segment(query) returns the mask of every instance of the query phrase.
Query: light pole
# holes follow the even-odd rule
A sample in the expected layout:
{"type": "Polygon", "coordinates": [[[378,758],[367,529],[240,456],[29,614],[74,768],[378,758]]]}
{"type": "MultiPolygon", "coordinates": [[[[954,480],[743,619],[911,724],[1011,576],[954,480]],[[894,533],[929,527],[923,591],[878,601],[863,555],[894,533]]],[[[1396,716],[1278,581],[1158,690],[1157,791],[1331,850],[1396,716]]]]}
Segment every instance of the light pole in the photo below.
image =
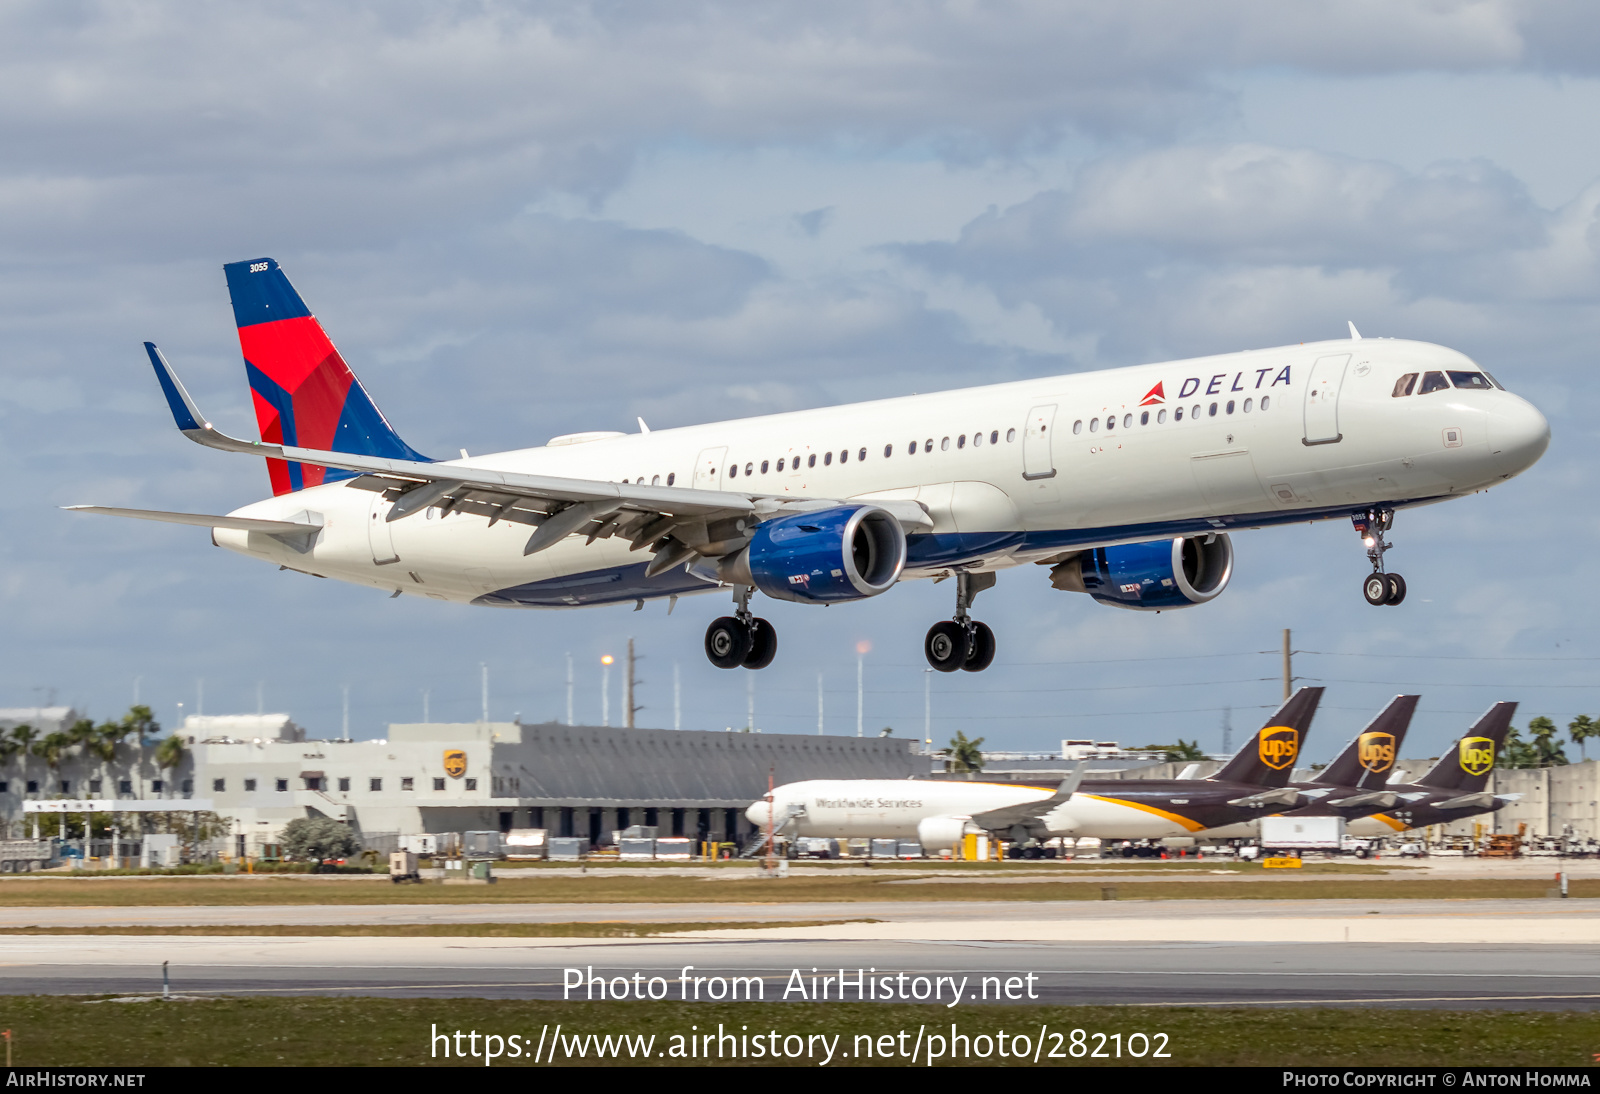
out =
{"type": "Polygon", "coordinates": [[[864,737],[864,657],[872,648],[870,641],[864,639],[857,642],[856,649],[858,657],[857,738],[864,737]]]}
{"type": "Polygon", "coordinates": [[[931,675],[934,669],[924,668],[925,694],[925,723],[924,730],[925,750],[931,752],[931,675]]]}
{"type": "Polygon", "coordinates": [[[602,678],[602,725],[609,728],[609,679],[610,669],[615,660],[612,655],[608,654],[601,657],[601,663],[603,667],[602,678]]]}

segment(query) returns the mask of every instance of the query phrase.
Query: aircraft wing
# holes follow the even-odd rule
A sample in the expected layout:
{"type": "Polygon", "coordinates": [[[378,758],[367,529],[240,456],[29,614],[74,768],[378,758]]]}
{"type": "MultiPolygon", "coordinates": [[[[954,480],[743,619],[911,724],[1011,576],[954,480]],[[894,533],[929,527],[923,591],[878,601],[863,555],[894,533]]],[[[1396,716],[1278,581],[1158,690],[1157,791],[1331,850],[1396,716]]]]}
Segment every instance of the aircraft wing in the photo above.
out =
{"type": "Polygon", "coordinates": [[[1008,806],[973,814],[971,818],[972,823],[988,831],[998,831],[1040,820],[1050,812],[1070,799],[1082,781],[1084,773],[1083,764],[1081,760],[1072,773],[1049,798],[1008,806]]]}
{"type": "MultiPolygon", "coordinates": [[[[387,518],[391,522],[439,505],[446,511],[459,510],[536,527],[523,553],[532,554],[587,528],[591,539],[621,534],[632,541],[633,550],[659,544],[649,572],[661,572],[695,554],[694,545],[742,537],[743,527],[735,527],[731,536],[704,526],[751,516],[755,521],[840,504],[830,499],[805,499],[539,475],[469,466],[453,461],[429,462],[365,456],[243,440],[218,431],[203,415],[155,344],[144,344],[180,431],[196,443],[219,450],[348,470],[363,475],[350,485],[394,495],[395,501],[387,518]]],[[[932,531],[932,520],[917,502],[900,500],[870,503],[886,510],[909,531],[932,531]]]]}
{"type": "Polygon", "coordinates": [[[90,505],[63,506],[69,511],[86,512],[202,527],[258,532],[269,535],[303,535],[313,526],[303,523],[228,516],[133,509],[90,505]]]}
{"type": "Polygon", "coordinates": [[[1248,808],[1257,808],[1276,805],[1291,806],[1299,803],[1300,792],[1294,787],[1283,787],[1227,801],[1227,805],[1248,808]]]}

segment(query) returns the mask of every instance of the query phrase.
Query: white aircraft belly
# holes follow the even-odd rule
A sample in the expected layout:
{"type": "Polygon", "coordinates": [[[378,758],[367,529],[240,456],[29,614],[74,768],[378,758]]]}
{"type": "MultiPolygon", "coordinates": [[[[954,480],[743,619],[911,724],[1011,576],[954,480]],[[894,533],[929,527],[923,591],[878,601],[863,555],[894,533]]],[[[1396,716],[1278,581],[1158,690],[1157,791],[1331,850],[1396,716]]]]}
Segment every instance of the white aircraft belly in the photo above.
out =
{"type": "Polygon", "coordinates": [[[1068,801],[1051,812],[1044,820],[1053,835],[1109,839],[1149,839],[1191,835],[1194,829],[1172,818],[1111,799],[1076,793],[1068,801]]]}

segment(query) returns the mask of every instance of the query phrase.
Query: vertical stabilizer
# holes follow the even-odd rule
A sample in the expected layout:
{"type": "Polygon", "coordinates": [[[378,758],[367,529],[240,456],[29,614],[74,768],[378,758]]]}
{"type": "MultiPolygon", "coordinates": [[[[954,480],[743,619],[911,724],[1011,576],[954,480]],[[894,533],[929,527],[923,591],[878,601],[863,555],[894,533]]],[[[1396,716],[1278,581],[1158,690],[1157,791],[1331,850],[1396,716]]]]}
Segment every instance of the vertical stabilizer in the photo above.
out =
{"type": "MultiPolygon", "coordinates": [[[[427,461],[395,433],[274,260],[265,258],[228,264],[224,266],[262,442],[397,459],[427,461]]],[[[351,472],[279,460],[267,460],[274,495],[351,477],[351,472]]]]}
{"type": "Polygon", "coordinates": [[[1319,784],[1375,790],[1383,787],[1393,769],[1420,696],[1402,694],[1390,702],[1314,781],[1319,784]]]}
{"type": "Polygon", "coordinates": [[[1508,733],[1517,705],[1513,702],[1501,702],[1496,704],[1479,719],[1467,733],[1457,740],[1428,773],[1415,783],[1432,789],[1476,793],[1483,791],[1508,733]]]}
{"type": "Polygon", "coordinates": [[[1320,687],[1304,687],[1295,693],[1220,771],[1211,777],[1212,781],[1245,783],[1275,788],[1287,785],[1324,689],[1320,687]]]}

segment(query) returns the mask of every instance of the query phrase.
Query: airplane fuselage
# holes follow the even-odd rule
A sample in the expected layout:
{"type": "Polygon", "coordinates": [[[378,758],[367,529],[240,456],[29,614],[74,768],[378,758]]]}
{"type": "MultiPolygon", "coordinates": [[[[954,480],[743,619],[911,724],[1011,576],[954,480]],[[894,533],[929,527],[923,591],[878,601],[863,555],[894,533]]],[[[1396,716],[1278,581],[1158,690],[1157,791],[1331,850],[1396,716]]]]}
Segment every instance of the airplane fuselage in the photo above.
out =
{"type": "MultiPolygon", "coordinates": [[[[1454,387],[1396,397],[1396,381],[1411,373],[1482,373],[1457,351],[1427,343],[1366,339],[1326,342],[1055,377],[628,435],[613,435],[439,463],[536,474],[803,498],[915,500],[933,520],[932,532],[909,535],[904,579],[1014,566],[1085,548],[1344,516],[1365,506],[1410,507],[1486,489],[1532,466],[1548,443],[1548,425],[1535,407],[1499,387],[1454,387]]],[[[717,581],[680,566],[646,579],[647,552],[633,552],[622,539],[570,536],[546,550],[524,555],[527,526],[434,507],[390,522],[391,500],[351,479],[308,488],[243,507],[232,515],[288,521],[309,513],[322,526],[308,544],[295,545],[261,533],[215,529],[216,544],[303,572],[434,599],[511,607],[577,607],[710,591],[717,581]]]]}

